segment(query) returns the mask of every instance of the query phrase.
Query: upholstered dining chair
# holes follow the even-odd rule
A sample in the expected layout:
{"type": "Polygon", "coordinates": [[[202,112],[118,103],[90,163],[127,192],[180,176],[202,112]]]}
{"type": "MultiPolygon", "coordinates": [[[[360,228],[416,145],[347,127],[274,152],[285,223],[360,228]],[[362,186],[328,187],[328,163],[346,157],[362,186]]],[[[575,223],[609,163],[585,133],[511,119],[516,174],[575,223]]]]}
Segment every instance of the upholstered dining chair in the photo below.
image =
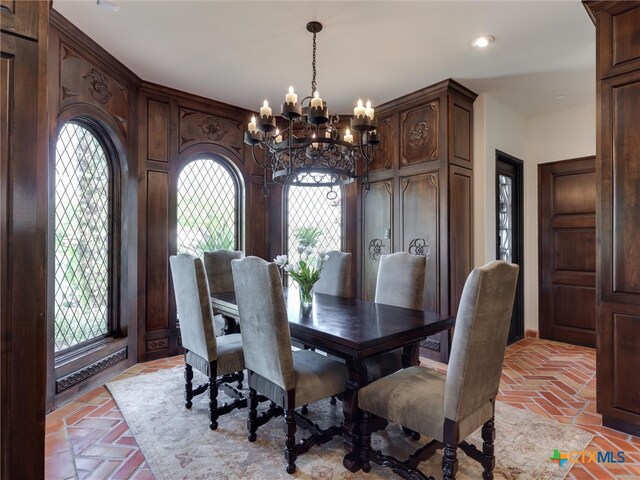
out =
{"type": "Polygon", "coordinates": [[[185,254],[170,257],[170,262],[182,343],[185,353],[185,408],[191,409],[193,397],[202,393],[209,389],[210,428],[214,430],[218,427],[218,417],[235,409],[246,406],[247,399],[227,383],[238,381],[238,388],[242,387],[244,360],[241,334],[232,334],[216,338],[214,331],[213,316],[208,283],[202,259],[185,254]],[[192,384],[194,367],[209,378],[208,382],[194,389],[192,384]],[[229,404],[218,406],[217,397],[219,387],[235,400],[229,404]]]}
{"type": "Polygon", "coordinates": [[[290,475],[296,471],[295,461],[298,455],[307,451],[313,445],[327,442],[340,431],[336,426],[323,431],[315,431],[310,421],[305,423],[314,434],[296,445],[296,425],[294,415],[300,415],[293,409],[343,392],[348,378],[348,369],[343,363],[310,350],[300,350],[292,352],[288,319],[281,278],[277,266],[257,257],[246,257],[245,259],[232,261],[232,265],[240,324],[242,333],[249,388],[249,415],[248,419],[249,441],[255,441],[257,428],[270,418],[284,413],[286,434],[285,447],[286,470],[290,475]],[[272,401],[271,407],[258,418],[256,409],[258,404],[257,391],[272,401]]]}
{"type": "MultiPolygon", "coordinates": [[[[406,252],[399,252],[381,256],[376,285],[375,302],[410,309],[423,310],[426,263],[426,257],[413,255],[406,252]]],[[[377,355],[365,360],[368,376],[373,379],[381,378],[402,368],[402,349],[398,349],[377,355]]]]}
{"type": "MultiPolygon", "coordinates": [[[[208,251],[203,253],[203,260],[211,294],[234,291],[231,267],[231,260],[244,258],[244,253],[241,251],[228,250],[220,249],[222,250],[208,251]]],[[[227,323],[223,316],[219,314],[214,314],[214,324],[216,336],[222,335],[227,331],[228,327],[227,323]]]]}
{"type": "Polygon", "coordinates": [[[495,438],[494,413],[512,312],[519,266],[501,261],[494,261],[472,271],[465,283],[457,315],[450,360],[446,375],[429,368],[417,366],[404,369],[374,382],[359,390],[358,401],[363,411],[362,421],[363,443],[362,458],[365,472],[370,470],[370,461],[399,469],[403,478],[423,478],[415,476],[418,464],[433,455],[437,449],[444,448],[442,467],[445,480],[454,480],[457,472],[457,447],[461,448],[469,457],[480,462],[484,468],[483,479],[492,480],[495,461],[493,442],[495,438]],[[379,451],[372,455],[370,447],[370,421],[371,413],[429,436],[433,440],[415,453],[404,463],[384,457],[379,451]],[[482,451],[464,441],[466,437],[482,425],[482,451]]]}
{"type": "Polygon", "coordinates": [[[333,250],[326,253],[327,257],[325,258],[320,276],[314,287],[314,291],[317,293],[343,297],[351,297],[351,283],[350,281],[352,254],[333,250]]]}

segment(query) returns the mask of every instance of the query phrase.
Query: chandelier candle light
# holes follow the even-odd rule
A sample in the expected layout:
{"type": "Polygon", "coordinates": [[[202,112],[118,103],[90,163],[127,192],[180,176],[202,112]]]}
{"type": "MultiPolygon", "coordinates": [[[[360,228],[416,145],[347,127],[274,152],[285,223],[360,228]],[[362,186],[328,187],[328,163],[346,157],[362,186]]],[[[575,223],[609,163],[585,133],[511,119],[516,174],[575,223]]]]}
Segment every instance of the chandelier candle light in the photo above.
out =
{"type": "Polygon", "coordinates": [[[322,24],[314,21],[306,25],[307,30],[313,34],[313,52],[311,94],[299,102],[293,86],[289,87],[281,108],[281,122],[277,121],[267,100],[263,103],[258,117],[252,117],[244,136],[245,143],[252,146],[253,161],[265,170],[263,191],[267,194],[267,170],[271,170],[272,181],[285,185],[310,186],[336,186],[349,184],[358,178],[363,179],[365,188],[369,189],[369,164],[372,160],[374,148],[380,141],[375,130],[374,109],[368,100],[364,106],[361,98],[357,102],[349,126],[341,136],[337,126],[340,119],[338,115],[330,115],[326,103],[320,96],[316,82],[316,34],[322,30],[322,24]],[[256,147],[263,149],[265,153],[263,163],[259,162],[256,155],[256,147]]]}

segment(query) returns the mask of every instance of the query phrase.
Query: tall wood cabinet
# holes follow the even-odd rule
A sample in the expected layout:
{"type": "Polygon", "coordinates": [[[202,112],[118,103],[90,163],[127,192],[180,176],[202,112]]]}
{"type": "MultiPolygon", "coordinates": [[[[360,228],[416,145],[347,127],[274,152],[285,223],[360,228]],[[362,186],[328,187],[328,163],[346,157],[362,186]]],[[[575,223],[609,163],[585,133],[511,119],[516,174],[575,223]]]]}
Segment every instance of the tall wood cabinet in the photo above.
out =
{"type": "Polygon", "coordinates": [[[597,276],[596,281],[597,303],[597,406],[605,425],[640,436],[640,383],[636,380],[640,367],[640,126],[640,1],[626,2],[584,2],[596,25],[597,51],[597,152],[596,163],[598,196],[596,221],[597,241],[597,276]]]}
{"type": "Polygon", "coordinates": [[[0,479],[28,479],[43,478],[44,470],[46,330],[45,314],[46,284],[46,249],[47,195],[46,184],[47,152],[46,59],[48,2],[2,0],[0,4],[0,245],[0,479]]]}
{"type": "MultiPolygon", "coordinates": [[[[447,80],[392,101],[377,108],[378,126],[377,131],[382,141],[371,166],[371,180],[369,189],[361,186],[360,278],[361,296],[369,301],[374,299],[380,255],[401,251],[427,256],[427,268],[424,310],[455,315],[466,277],[473,267],[472,193],[473,171],[472,153],[473,111],[472,105],[477,95],[453,80],[447,80]]],[[[420,354],[442,361],[448,361],[450,335],[446,332],[423,341],[420,354]]]]}

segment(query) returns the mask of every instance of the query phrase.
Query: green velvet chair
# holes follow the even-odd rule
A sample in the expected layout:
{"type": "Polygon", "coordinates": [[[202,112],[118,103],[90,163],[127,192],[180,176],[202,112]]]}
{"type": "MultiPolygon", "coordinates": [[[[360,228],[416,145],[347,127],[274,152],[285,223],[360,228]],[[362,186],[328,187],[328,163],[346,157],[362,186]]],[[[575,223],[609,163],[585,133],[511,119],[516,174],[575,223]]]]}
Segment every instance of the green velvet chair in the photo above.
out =
{"type": "Polygon", "coordinates": [[[465,283],[457,315],[450,360],[446,376],[433,369],[417,366],[406,368],[363,387],[358,393],[359,406],[363,411],[361,428],[363,433],[362,448],[363,470],[370,471],[370,461],[396,469],[398,474],[404,478],[428,478],[416,469],[418,464],[433,455],[437,449],[444,448],[442,468],[445,480],[455,480],[457,468],[457,447],[461,448],[467,455],[481,463],[484,470],[483,479],[492,479],[495,462],[493,442],[495,438],[494,413],[512,312],[519,267],[502,261],[494,261],[471,272],[465,283]],[[405,463],[390,457],[385,457],[379,452],[372,454],[370,447],[370,425],[371,413],[429,436],[433,440],[415,453],[405,463]],[[482,425],[483,451],[464,441],[466,437],[482,425]]]}
{"type": "Polygon", "coordinates": [[[328,257],[324,261],[322,270],[320,276],[314,287],[315,293],[351,298],[351,270],[352,254],[333,250],[326,253],[328,257]]]}
{"type": "Polygon", "coordinates": [[[248,421],[249,441],[255,441],[257,428],[273,417],[284,414],[286,435],[285,446],[286,471],[291,474],[296,470],[295,462],[298,455],[307,451],[312,445],[324,443],[341,432],[337,426],[320,432],[293,409],[343,392],[348,378],[348,369],[343,363],[313,351],[303,350],[292,352],[288,318],[280,274],[276,265],[255,257],[246,257],[245,259],[232,261],[233,275],[249,385],[249,416],[248,421]],[[295,440],[296,419],[314,434],[298,444],[295,440]],[[272,402],[271,407],[258,418],[257,413],[258,398],[257,391],[272,402]]]}
{"type": "MultiPolygon", "coordinates": [[[[203,261],[211,294],[226,292],[230,292],[234,290],[232,273],[231,268],[231,261],[235,259],[240,259],[244,257],[243,251],[223,250],[223,249],[203,253],[203,261]]],[[[216,336],[219,336],[229,332],[229,327],[223,316],[219,314],[214,314],[214,324],[216,336]]]]}
{"type": "MultiPolygon", "coordinates": [[[[426,257],[413,255],[405,252],[400,252],[381,256],[376,285],[375,302],[410,309],[423,310],[426,263],[426,257]]],[[[381,378],[402,368],[402,349],[398,349],[388,352],[382,353],[365,360],[368,377],[373,380],[381,378]]]]}
{"type": "Polygon", "coordinates": [[[216,429],[218,425],[218,417],[235,409],[246,406],[247,400],[237,390],[230,386],[228,382],[238,381],[238,389],[242,387],[244,360],[241,334],[232,334],[216,338],[214,331],[214,322],[209,289],[203,261],[190,255],[181,254],[170,258],[170,262],[182,343],[185,353],[185,408],[191,409],[193,397],[209,389],[210,429],[216,429]],[[194,367],[209,378],[208,382],[194,389],[192,384],[194,367]],[[218,406],[217,397],[219,387],[234,399],[231,403],[218,406]]]}

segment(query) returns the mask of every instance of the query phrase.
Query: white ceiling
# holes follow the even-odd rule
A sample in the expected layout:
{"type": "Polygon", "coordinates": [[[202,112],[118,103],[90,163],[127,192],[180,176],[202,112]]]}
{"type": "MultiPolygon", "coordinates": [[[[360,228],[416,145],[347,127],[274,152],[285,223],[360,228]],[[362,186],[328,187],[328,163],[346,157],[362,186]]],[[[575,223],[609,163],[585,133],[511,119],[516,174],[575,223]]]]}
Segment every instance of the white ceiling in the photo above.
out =
{"type": "Polygon", "coordinates": [[[321,21],[325,28],[318,35],[318,90],[332,112],[350,112],[357,97],[368,98],[376,105],[450,77],[477,92],[491,94],[526,117],[541,115],[595,102],[595,28],[579,0],[533,1],[343,1],[283,2],[261,1],[150,1],[114,0],[120,7],[116,14],[97,5],[95,0],[54,0],[53,7],[143,79],[257,111],[264,98],[268,98],[276,113],[290,83],[301,96],[310,94],[312,37],[304,27],[309,20],[321,21]],[[482,34],[495,35],[496,41],[489,49],[481,50],[471,48],[471,40],[482,34]],[[557,94],[565,94],[565,99],[556,99],[557,94]]]}

